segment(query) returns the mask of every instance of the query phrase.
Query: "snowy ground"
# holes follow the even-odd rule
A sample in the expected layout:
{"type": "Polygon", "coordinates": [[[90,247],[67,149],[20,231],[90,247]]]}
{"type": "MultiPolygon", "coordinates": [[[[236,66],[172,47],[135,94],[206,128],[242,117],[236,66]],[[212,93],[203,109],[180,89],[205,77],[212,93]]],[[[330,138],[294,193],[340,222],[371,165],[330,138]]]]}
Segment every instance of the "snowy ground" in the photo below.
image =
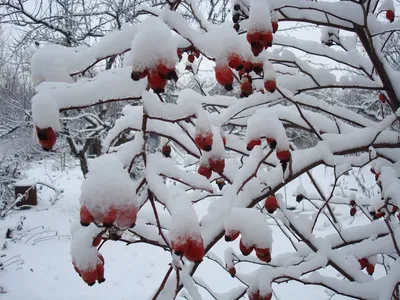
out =
{"type": "MultiPolygon", "coordinates": [[[[88,287],[73,270],[69,253],[70,241],[70,224],[78,219],[79,211],[79,196],[82,177],[79,167],[71,167],[61,173],[58,162],[44,161],[32,168],[27,174],[29,179],[35,179],[50,183],[64,190],[63,196],[53,206],[49,201],[55,193],[46,187],[39,190],[39,205],[28,211],[16,211],[0,222],[0,260],[6,267],[0,271],[0,286],[5,290],[0,299],[9,300],[27,300],[116,299],[148,299],[160,283],[169,266],[170,258],[167,252],[145,245],[137,244],[126,247],[124,243],[112,242],[106,243],[101,251],[106,260],[105,269],[106,280],[104,284],[88,287]],[[13,231],[13,239],[4,239],[6,228],[18,228],[13,231]]],[[[200,277],[217,292],[226,292],[239,283],[236,279],[232,279],[218,264],[206,259],[196,273],[196,277],[200,277]]],[[[277,296],[281,299],[329,299],[330,297],[322,288],[291,283],[273,286],[277,296]]],[[[368,221],[359,211],[355,219],[349,216],[349,206],[337,205],[335,211],[344,227],[368,221]]],[[[272,256],[292,250],[291,246],[278,228],[273,227],[274,242],[272,256]]],[[[296,204],[293,194],[300,182],[299,178],[286,188],[287,206],[295,206],[298,211],[304,210],[312,212],[311,204],[296,204]]],[[[332,170],[320,168],[313,173],[320,182],[326,193],[330,192],[329,180],[332,176],[332,170]]],[[[353,175],[342,177],[341,184],[342,189],[337,189],[348,195],[351,188],[358,188],[353,175]]],[[[332,226],[322,217],[316,228],[316,234],[323,235],[333,232],[332,226]]],[[[223,259],[223,250],[229,246],[238,251],[238,241],[228,244],[222,240],[212,251],[223,259]]],[[[365,186],[374,186],[373,176],[366,168],[362,173],[366,180],[365,186]]],[[[256,266],[241,264],[237,266],[237,273],[246,273],[256,266]]],[[[308,192],[314,192],[308,177],[302,177],[301,182],[308,192]]],[[[212,299],[204,290],[200,290],[203,299],[212,299]]],[[[206,209],[207,204],[197,205],[198,210],[206,209]]],[[[379,276],[383,271],[378,267],[375,276],[379,276]]],[[[337,274],[332,270],[327,270],[333,277],[337,274]]],[[[333,299],[344,299],[344,297],[334,296],[333,299]]],[[[285,197],[285,190],[280,191],[285,197]]]]}

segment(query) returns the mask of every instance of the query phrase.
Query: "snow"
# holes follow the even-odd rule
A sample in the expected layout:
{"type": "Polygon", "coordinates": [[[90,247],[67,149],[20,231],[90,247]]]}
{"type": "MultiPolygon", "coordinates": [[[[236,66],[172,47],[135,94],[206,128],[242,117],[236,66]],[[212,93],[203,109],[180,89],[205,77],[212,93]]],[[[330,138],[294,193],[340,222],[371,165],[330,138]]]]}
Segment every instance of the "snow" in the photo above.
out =
{"type": "Polygon", "coordinates": [[[269,5],[267,0],[250,0],[250,11],[248,25],[248,32],[261,32],[265,31],[272,32],[271,16],[270,11],[269,5]]]}
{"type": "Polygon", "coordinates": [[[233,249],[230,247],[229,247],[225,249],[224,256],[224,261],[227,268],[228,269],[234,268],[233,259],[233,249]]]}
{"type": "Polygon", "coordinates": [[[124,99],[129,100],[141,97],[142,92],[145,91],[147,83],[145,79],[137,82],[132,81],[130,77],[131,72],[131,68],[127,67],[125,68],[118,68],[100,72],[93,78],[82,78],[75,83],[71,84],[52,82],[44,82],[36,87],[37,97],[46,98],[48,103],[50,100],[49,93],[56,103],[59,109],[64,109],[77,107],[80,108],[97,104],[109,101],[115,101],[124,99]]]}
{"type": "Polygon", "coordinates": [[[107,135],[103,142],[103,148],[108,149],[119,135],[122,132],[127,129],[132,128],[139,129],[142,123],[143,107],[127,105],[121,110],[122,116],[116,120],[114,126],[109,130],[107,135]]]}
{"type": "Polygon", "coordinates": [[[82,184],[81,189],[80,203],[86,207],[93,215],[106,212],[112,207],[119,209],[132,204],[135,204],[135,187],[126,170],[124,170],[122,162],[114,154],[109,154],[98,157],[89,163],[89,171],[85,179],[82,184]]]}
{"type": "Polygon", "coordinates": [[[125,167],[130,165],[132,161],[133,157],[140,154],[143,150],[144,144],[145,142],[142,133],[136,133],[133,141],[128,142],[121,145],[117,147],[112,148],[113,152],[116,152],[116,156],[120,159],[124,166],[125,167]]]}
{"type": "Polygon", "coordinates": [[[295,196],[301,195],[305,197],[307,197],[307,193],[303,186],[301,185],[299,185],[296,189],[295,196]]]}
{"type": "Polygon", "coordinates": [[[37,182],[32,180],[28,180],[24,179],[26,180],[19,180],[14,183],[14,186],[19,187],[32,186],[36,185],[37,182]]]}
{"type": "Polygon", "coordinates": [[[184,242],[188,239],[193,240],[200,240],[201,236],[199,223],[198,218],[192,206],[192,203],[188,201],[188,200],[181,196],[180,198],[175,198],[173,202],[171,201],[168,203],[171,214],[171,225],[170,230],[171,236],[171,240],[179,244],[178,241],[184,242]]]}
{"type": "Polygon", "coordinates": [[[385,0],[381,1],[379,8],[380,11],[385,11],[390,10],[395,11],[395,7],[393,1],[394,0],[385,0]]]}
{"type": "Polygon", "coordinates": [[[136,71],[141,71],[148,69],[155,68],[157,64],[162,63],[169,67],[174,68],[177,62],[177,53],[176,55],[177,46],[174,42],[170,28],[159,18],[155,17],[147,17],[138,27],[138,32],[133,39],[131,49],[132,68],[136,71]],[[152,39],[148,39],[150,35],[152,39]]]}
{"type": "Polygon", "coordinates": [[[70,252],[74,263],[79,270],[91,270],[95,269],[98,260],[97,253],[98,253],[97,248],[93,247],[92,244],[93,239],[102,231],[92,223],[89,227],[82,227],[74,231],[72,234],[71,248],[70,252]]]}
{"type": "Polygon", "coordinates": [[[50,127],[57,131],[61,129],[59,118],[59,108],[55,100],[50,93],[40,93],[35,95],[32,99],[32,113],[33,121],[35,125],[42,129],[50,127]]]}
{"type": "Polygon", "coordinates": [[[267,80],[276,80],[276,74],[274,68],[270,62],[269,60],[265,60],[263,63],[264,78],[265,82],[267,80]]]}
{"type": "Polygon", "coordinates": [[[242,237],[243,243],[246,245],[252,245],[263,249],[272,247],[272,231],[268,225],[263,214],[253,209],[247,208],[232,208],[231,212],[225,217],[224,221],[224,225],[225,231],[235,230],[240,232],[242,237]],[[250,219],[253,222],[249,222],[250,219]],[[262,235],[259,233],[262,232],[262,235]]]}
{"type": "Polygon", "coordinates": [[[277,149],[289,149],[289,142],[286,133],[285,129],[282,123],[273,112],[268,108],[259,109],[259,110],[249,118],[247,126],[246,137],[246,141],[249,142],[254,139],[262,137],[266,137],[274,139],[277,143],[277,149]]]}
{"type": "Polygon", "coordinates": [[[66,47],[59,45],[46,45],[38,49],[33,56],[31,61],[32,71],[32,80],[36,86],[45,81],[72,83],[74,82],[70,75],[79,73],[84,70],[87,66],[92,65],[97,61],[107,57],[125,52],[129,49],[131,42],[137,31],[137,26],[129,24],[123,24],[120,30],[115,30],[90,47],[83,46],[75,47],[66,47]]]}
{"type": "Polygon", "coordinates": [[[60,45],[48,45],[35,52],[35,53],[32,57],[31,66],[32,64],[32,79],[33,83],[37,85],[45,81],[62,82],[69,83],[73,83],[73,79],[71,78],[70,74],[66,68],[66,62],[70,63],[70,61],[65,61],[65,58],[72,55],[76,57],[78,55],[72,51],[68,48],[60,45]],[[57,55],[53,54],[57,53],[57,55]]]}
{"type": "Polygon", "coordinates": [[[189,172],[177,167],[175,163],[171,160],[163,158],[159,152],[154,154],[148,155],[148,172],[150,176],[154,176],[155,174],[164,176],[172,179],[181,181],[189,186],[208,191],[212,193],[213,189],[207,179],[200,175],[196,173],[189,172]]]}
{"type": "Polygon", "coordinates": [[[143,92],[142,96],[143,100],[143,108],[150,118],[158,118],[164,120],[174,121],[179,119],[183,119],[195,114],[196,112],[196,106],[188,101],[182,101],[178,102],[178,105],[170,103],[163,103],[157,98],[155,94],[148,92],[143,92]]]}
{"type": "Polygon", "coordinates": [[[190,296],[193,300],[202,300],[202,298],[200,294],[199,293],[198,288],[195,284],[192,277],[190,276],[186,270],[182,270],[181,274],[182,282],[185,288],[190,296]]]}
{"type": "Polygon", "coordinates": [[[321,32],[321,42],[325,43],[326,44],[332,44],[333,42],[338,43],[339,43],[339,30],[335,28],[326,27],[322,27],[321,32]]]}
{"type": "Polygon", "coordinates": [[[207,115],[204,111],[200,111],[202,112],[199,112],[195,123],[196,133],[197,134],[202,135],[200,136],[206,135],[211,132],[212,132],[210,122],[207,115]]]}

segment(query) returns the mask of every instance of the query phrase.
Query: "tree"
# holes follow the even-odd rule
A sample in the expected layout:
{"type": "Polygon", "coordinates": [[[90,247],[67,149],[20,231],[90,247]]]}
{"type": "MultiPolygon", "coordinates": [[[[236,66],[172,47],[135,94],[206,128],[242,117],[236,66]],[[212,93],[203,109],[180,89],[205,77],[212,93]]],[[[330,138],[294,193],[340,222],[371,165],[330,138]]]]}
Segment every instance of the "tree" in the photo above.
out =
{"type": "Polygon", "coordinates": [[[171,262],[164,279],[154,293],[153,299],[174,299],[178,295],[191,299],[200,299],[198,287],[203,287],[215,300],[221,297],[202,280],[193,276],[205,259],[210,259],[240,281],[241,287],[226,291],[225,298],[272,299],[272,285],[294,281],[309,285],[321,286],[337,294],[356,299],[399,299],[398,259],[400,254],[398,241],[400,229],[396,216],[400,204],[398,170],[400,139],[392,127],[397,121],[400,91],[396,89],[398,74],[383,56],[388,32],[399,31],[399,23],[394,21],[394,6],[392,0],[338,1],[328,2],[275,0],[232,1],[233,27],[229,24],[213,25],[196,7],[180,10],[181,1],[177,0],[167,8],[143,7],[140,13],[152,15],[138,25],[125,27],[112,33],[90,48],[79,49],[50,46],[39,49],[33,58],[33,76],[44,81],[33,99],[33,116],[42,145],[54,144],[54,130],[59,129],[59,112],[125,101],[138,103],[126,106],[103,142],[106,153],[93,161],[81,190],[80,224],[74,226],[71,253],[75,269],[88,285],[104,282],[104,259],[98,251],[104,243],[114,239],[128,244],[147,243],[171,253],[171,262]],[[167,81],[176,79],[184,66],[177,64],[181,55],[194,55],[215,63],[215,80],[230,93],[230,97],[186,90],[180,92],[176,103],[167,103],[164,98],[167,81]],[[391,112],[378,122],[342,107],[329,105],[318,92],[331,88],[380,92],[391,112]],[[380,193],[370,199],[361,193],[338,196],[336,192],[340,178],[352,168],[361,168],[371,164],[380,193]],[[301,185],[297,190],[297,201],[310,201],[317,211],[312,216],[288,210],[278,192],[302,174],[309,176],[316,192],[311,198],[301,185]],[[322,26],[322,44],[273,32],[287,21],[322,26]],[[96,77],[72,83],[71,76],[82,73],[103,59],[124,54],[123,67],[100,72],[96,77]],[[332,207],[332,203],[349,206],[352,217],[359,211],[367,223],[344,228],[332,207]],[[274,221],[293,247],[286,253],[272,257],[274,246],[269,221],[274,221]],[[331,193],[327,196],[311,171],[322,164],[334,170],[331,193]],[[240,250],[227,248],[223,260],[210,253],[220,239],[231,241],[240,236],[240,250]],[[317,142],[305,144],[301,151],[288,138],[289,129],[299,136],[304,131],[317,142]],[[160,153],[148,153],[149,133],[167,139],[160,153]],[[198,165],[197,175],[193,169],[184,170],[174,163],[178,158],[168,145],[185,154],[184,163],[198,165]],[[314,226],[323,219],[330,222],[334,233],[318,238],[314,226]],[[297,51],[308,54],[315,64],[320,57],[329,60],[331,68],[322,69],[296,55],[297,51]],[[251,262],[260,266],[250,274],[236,273],[235,265],[251,262]],[[195,204],[213,199],[205,215],[199,220],[195,204]],[[351,72],[338,80],[331,65],[344,65],[351,72]],[[379,279],[370,276],[382,263],[387,273],[379,279]],[[190,27],[182,15],[192,13],[198,28],[190,27]],[[129,174],[144,165],[138,179],[132,180],[129,174]],[[116,146],[115,141],[124,133],[126,142],[116,146]],[[214,181],[223,189],[221,194],[211,185],[214,181]],[[332,277],[324,270],[334,270],[340,276],[332,277]],[[146,206],[152,211],[151,215],[143,212],[146,206]],[[36,68],[37,64],[53,68],[36,68]]]}
{"type": "MultiPolygon", "coordinates": [[[[14,35],[15,43],[7,45],[16,53],[20,53],[25,48],[31,49],[34,44],[37,48],[49,43],[63,45],[67,47],[89,45],[113,30],[121,28],[122,24],[127,22],[136,23],[138,16],[136,8],[145,2],[138,0],[120,1],[116,2],[107,0],[95,1],[61,0],[57,1],[31,3],[27,1],[1,1],[0,8],[3,12],[0,23],[12,25],[17,31],[14,35]]],[[[115,118],[114,110],[107,107],[99,106],[89,110],[83,115],[78,112],[64,112],[62,117],[63,129],[60,134],[65,137],[72,154],[79,160],[83,174],[87,174],[88,155],[101,155],[101,145],[98,140],[110,127],[110,119],[115,118]]],[[[106,59],[104,65],[99,64],[78,75],[84,77],[93,77],[101,69],[111,69],[114,64],[118,64],[114,55],[106,59]]],[[[11,64],[10,69],[14,71],[11,64]]],[[[118,111],[122,107],[118,106],[118,111]]],[[[155,4],[159,4],[156,0],[155,4]]],[[[29,78],[26,82],[30,82],[29,78]]]]}

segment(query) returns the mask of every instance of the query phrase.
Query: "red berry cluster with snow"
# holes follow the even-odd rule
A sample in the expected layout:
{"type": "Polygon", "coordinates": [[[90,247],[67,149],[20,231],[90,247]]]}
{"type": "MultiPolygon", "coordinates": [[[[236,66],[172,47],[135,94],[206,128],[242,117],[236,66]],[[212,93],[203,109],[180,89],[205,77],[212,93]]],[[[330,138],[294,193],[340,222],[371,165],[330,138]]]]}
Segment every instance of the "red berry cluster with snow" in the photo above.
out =
{"type": "Polygon", "coordinates": [[[180,256],[183,255],[188,260],[194,262],[201,262],[205,253],[204,244],[197,216],[192,207],[191,203],[184,199],[180,199],[180,204],[176,203],[171,210],[171,214],[172,218],[170,232],[171,230],[171,246],[175,254],[180,256]]]}
{"type": "Polygon", "coordinates": [[[168,79],[177,81],[178,77],[175,68],[177,61],[177,47],[170,30],[168,26],[158,18],[149,18],[143,22],[142,22],[138,29],[138,33],[133,40],[131,49],[132,55],[132,69],[131,78],[136,81],[147,77],[149,87],[156,93],[163,93],[167,84],[168,79]]]}
{"type": "Polygon", "coordinates": [[[104,269],[105,260],[102,255],[98,252],[97,247],[100,243],[101,239],[101,229],[93,225],[87,228],[74,228],[71,233],[72,235],[71,248],[70,252],[72,257],[72,263],[75,270],[83,280],[86,283],[90,286],[94,285],[97,281],[99,284],[105,282],[104,269]]]}
{"type": "Polygon", "coordinates": [[[258,259],[267,263],[271,261],[272,232],[267,223],[263,215],[256,210],[244,208],[233,208],[231,212],[226,217],[224,221],[225,237],[225,241],[233,241],[240,235],[241,237],[239,245],[239,249],[244,256],[249,256],[254,250],[258,259]],[[252,222],[248,222],[251,218],[252,222]]]}
{"type": "Polygon", "coordinates": [[[82,184],[80,200],[81,205],[80,216],[80,221],[83,226],[89,226],[93,221],[96,225],[107,227],[115,226],[121,229],[129,228],[135,225],[138,209],[135,193],[135,187],[127,172],[124,170],[122,162],[114,155],[110,154],[97,158],[91,162],[88,173],[82,184]]]}

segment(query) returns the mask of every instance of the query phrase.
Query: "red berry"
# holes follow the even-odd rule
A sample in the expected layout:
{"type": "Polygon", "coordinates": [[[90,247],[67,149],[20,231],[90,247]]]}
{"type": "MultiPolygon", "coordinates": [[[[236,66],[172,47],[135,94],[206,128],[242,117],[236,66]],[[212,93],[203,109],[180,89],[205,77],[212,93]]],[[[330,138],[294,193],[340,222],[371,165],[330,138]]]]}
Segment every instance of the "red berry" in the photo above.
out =
{"type": "Polygon", "coordinates": [[[256,248],[258,247],[255,248],[256,254],[263,256],[267,256],[267,255],[271,256],[271,253],[269,248],[256,248]]]}
{"type": "Polygon", "coordinates": [[[158,94],[161,93],[163,93],[167,84],[167,79],[162,77],[159,73],[157,69],[153,69],[149,71],[148,76],[148,84],[151,89],[153,89],[154,92],[158,94]]]}
{"type": "Polygon", "coordinates": [[[189,247],[190,243],[190,240],[187,238],[183,236],[181,236],[179,237],[171,240],[171,245],[172,249],[176,255],[183,255],[185,251],[186,252],[189,247]]]}
{"type": "Polygon", "coordinates": [[[195,142],[198,148],[204,151],[208,152],[212,150],[213,138],[213,134],[210,130],[209,132],[201,132],[196,134],[195,138],[195,142]]]}
{"type": "Polygon", "coordinates": [[[210,178],[212,174],[212,168],[211,170],[210,166],[205,165],[201,165],[198,170],[198,174],[199,174],[207,178],[207,179],[211,179],[210,178]]]}
{"type": "Polygon", "coordinates": [[[198,49],[194,49],[193,52],[195,56],[195,57],[199,58],[200,56],[200,51],[198,49]]]}
{"type": "Polygon", "coordinates": [[[167,144],[162,147],[162,152],[165,157],[170,157],[171,151],[171,146],[167,144]]]}
{"type": "Polygon", "coordinates": [[[252,149],[256,146],[260,146],[261,144],[261,139],[257,139],[255,140],[251,140],[247,145],[247,147],[246,147],[248,151],[254,150],[252,149]]]}
{"type": "Polygon", "coordinates": [[[272,293],[269,293],[265,295],[260,295],[260,296],[259,300],[271,300],[272,298],[272,293]]]}
{"type": "Polygon", "coordinates": [[[135,81],[139,81],[141,79],[145,78],[148,74],[148,70],[146,69],[143,71],[137,71],[133,70],[131,73],[131,79],[135,81]]]}
{"type": "Polygon", "coordinates": [[[276,33],[279,27],[278,22],[277,21],[273,21],[272,23],[273,33],[276,33]]]}
{"type": "Polygon", "coordinates": [[[239,246],[241,253],[245,256],[246,256],[250,255],[253,250],[253,246],[248,246],[243,244],[243,240],[241,238],[240,240],[239,246]]]}
{"type": "Polygon", "coordinates": [[[86,206],[82,205],[80,211],[80,222],[82,226],[89,226],[94,220],[93,216],[89,211],[86,206]]]}
{"type": "Polygon", "coordinates": [[[360,258],[362,259],[358,259],[358,261],[360,265],[361,270],[362,270],[367,267],[368,263],[368,260],[365,258],[360,258]]]}
{"type": "Polygon", "coordinates": [[[233,241],[239,237],[240,233],[239,231],[232,230],[230,231],[225,232],[225,241],[229,242],[232,241],[233,241]]]}
{"type": "Polygon", "coordinates": [[[240,98],[247,97],[253,93],[253,89],[252,85],[247,78],[243,78],[242,82],[240,86],[240,98]]]}
{"type": "Polygon", "coordinates": [[[203,259],[205,252],[204,246],[202,238],[199,239],[201,240],[192,240],[190,241],[188,249],[184,252],[184,256],[190,261],[195,262],[199,262],[203,259]]]}
{"type": "Polygon", "coordinates": [[[114,208],[112,207],[108,209],[104,215],[103,224],[106,227],[111,227],[115,221],[117,216],[117,210],[114,208]]]}
{"type": "Polygon", "coordinates": [[[241,77],[245,74],[245,70],[243,67],[239,72],[238,74],[240,79],[243,78],[241,77]]]}
{"type": "Polygon", "coordinates": [[[208,163],[212,171],[214,171],[216,173],[222,173],[224,171],[225,165],[225,160],[220,158],[210,158],[208,163]]]}
{"type": "Polygon", "coordinates": [[[233,84],[234,78],[232,73],[228,65],[217,65],[215,69],[216,77],[217,82],[221,85],[228,91],[234,90],[233,89],[233,84]]]}
{"type": "Polygon", "coordinates": [[[138,209],[134,204],[130,204],[122,209],[118,210],[117,214],[116,223],[119,228],[131,228],[135,226],[137,217],[138,209]]]}
{"type": "Polygon", "coordinates": [[[386,99],[384,94],[380,93],[379,96],[379,101],[383,103],[385,103],[385,99],[386,99]]]}
{"type": "Polygon", "coordinates": [[[248,74],[244,74],[242,77],[242,82],[246,82],[247,80],[251,85],[253,81],[253,80],[251,76],[248,74]]]}
{"type": "Polygon", "coordinates": [[[274,150],[276,147],[277,143],[275,139],[267,137],[266,139],[267,143],[272,150],[274,150]]]}
{"type": "Polygon", "coordinates": [[[395,14],[393,10],[390,10],[386,11],[386,18],[391,22],[393,22],[395,18],[395,14]]]}
{"type": "Polygon", "coordinates": [[[248,61],[245,61],[243,65],[244,69],[244,72],[249,73],[253,70],[253,66],[252,62],[248,61]]]}
{"type": "Polygon", "coordinates": [[[227,267],[229,274],[232,276],[230,277],[235,277],[236,273],[236,270],[234,266],[233,266],[229,268],[226,266],[226,269],[227,267]]]}
{"type": "Polygon", "coordinates": [[[269,213],[271,214],[275,212],[275,210],[278,208],[278,204],[277,200],[275,196],[268,196],[266,200],[265,201],[265,207],[268,212],[269,213]]]}
{"type": "Polygon", "coordinates": [[[369,275],[373,275],[375,268],[376,267],[372,264],[368,264],[366,267],[367,272],[369,275]]]}
{"type": "Polygon", "coordinates": [[[97,279],[97,270],[95,267],[94,269],[80,270],[80,274],[81,274],[83,280],[90,286],[94,285],[97,279]]]}
{"type": "Polygon", "coordinates": [[[254,56],[256,57],[264,50],[264,46],[260,43],[252,43],[251,46],[251,50],[254,56]]]}
{"type": "Polygon", "coordinates": [[[257,289],[257,291],[254,291],[248,292],[248,296],[249,300],[260,300],[260,293],[257,289]]]}
{"type": "Polygon", "coordinates": [[[191,63],[193,63],[195,59],[195,56],[193,54],[189,54],[191,55],[188,55],[188,61],[191,63]]]}
{"type": "Polygon", "coordinates": [[[102,240],[102,235],[99,235],[93,239],[92,246],[94,247],[98,247],[100,244],[102,240]]]}
{"type": "Polygon", "coordinates": [[[262,62],[260,63],[254,63],[253,66],[253,71],[258,75],[260,75],[263,71],[263,64],[262,62]]]}
{"type": "Polygon", "coordinates": [[[266,80],[264,83],[264,87],[268,92],[273,93],[275,92],[277,86],[276,85],[276,81],[274,80],[266,80]]]}
{"type": "Polygon", "coordinates": [[[246,38],[247,40],[250,44],[254,43],[258,43],[260,38],[260,33],[258,32],[251,32],[253,33],[247,32],[246,38]]]}
{"type": "Polygon", "coordinates": [[[255,249],[256,253],[256,256],[262,261],[268,263],[271,261],[271,256],[270,249],[268,248],[257,248],[255,249]]]}
{"type": "Polygon", "coordinates": [[[272,32],[262,32],[260,35],[259,42],[261,45],[265,47],[265,46],[268,47],[272,46],[273,39],[273,35],[272,32]]]}
{"type": "Polygon", "coordinates": [[[161,63],[156,66],[158,67],[156,67],[159,74],[159,75],[165,79],[169,78],[168,77],[168,74],[170,70],[171,69],[167,68],[165,64],[161,63]]]}
{"type": "Polygon", "coordinates": [[[100,262],[96,265],[97,276],[97,280],[99,284],[105,281],[104,274],[104,263],[100,262]]]}
{"type": "Polygon", "coordinates": [[[288,150],[277,150],[276,153],[277,158],[281,161],[288,162],[290,160],[291,156],[290,151],[288,150]]]}
{"type": "Polygon", "coordinates": [[[350,200],[350,206],[356,206],[356,201],[354,200],[350,200]]]}
{"type": "Polygon", "coordinates": [[[228,58],[228,65],[229,67],[238,71],[243,68],[243,60],[242,60],[241,56],[235,53],[231,53],[228,58]]]}
{"type": "Polygon", "coordinates": [[[350,216],[354,216],[356,213],[357,212],[356,207],[352,207],[350,210],[350,216]]]}
{"type": "Polygon", "coordinates": [[[51,150],[54,145],[55,145],[57,137],[55,131],[50,127],[49,127],[42,129],[36,126],[36,130],[39,141],[43,149],[47,150],[51,150]]]}

